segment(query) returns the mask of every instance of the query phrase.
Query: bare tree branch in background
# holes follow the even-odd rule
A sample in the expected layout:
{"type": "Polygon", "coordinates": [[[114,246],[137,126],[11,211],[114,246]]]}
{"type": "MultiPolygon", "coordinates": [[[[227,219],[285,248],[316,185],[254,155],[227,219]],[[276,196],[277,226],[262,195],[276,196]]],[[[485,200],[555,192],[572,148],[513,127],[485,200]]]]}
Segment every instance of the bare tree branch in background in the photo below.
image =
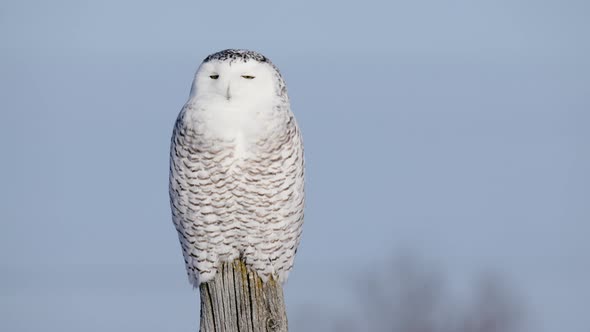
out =
{"type": "Polygon", "coordinates": [[[462,301],[451,293],[443,274],[432,265],[417,257],[407,255],[394,258],[389,264],[379,267],[372,273],[366,273],[371,276],[358,281],[356,298],[358,302],[354,304],[359,308],[356,317],[338,315],[330,317],[325,309],[315,313],[307,312],[305,328],[300,331],[357,331],[398,332],[521,332],[523,312],[522,306],[501,277],[490,274],[483,275],[471,293],[471,297],[462,301]]]}
{"type": "Polygon", "coordinates": [[[522,308],[517,302],[511,294],[512,293],[502,281],[500,277],[493,275],[486,275],[482,277],[474,295],[471,307],[464,319],[464,327],[461,331],[494,332],[506,332],[519,331],[521,327],[524,313],[522,308]]]}
{"type": "Polygon", "coordinates": [[[390,331],[421,332],[432,331],[432,327],[437,325],[437,312],[444,297],[443,281],[437,271],[427,268],[426,264],[419,264],[415,258],[407,256],[401,256],[393,260],[393,264],[385,266],[371,275],[364,283],[359,280],[359,304],[363,314],[367,330],[374,331],[390,331]]]}

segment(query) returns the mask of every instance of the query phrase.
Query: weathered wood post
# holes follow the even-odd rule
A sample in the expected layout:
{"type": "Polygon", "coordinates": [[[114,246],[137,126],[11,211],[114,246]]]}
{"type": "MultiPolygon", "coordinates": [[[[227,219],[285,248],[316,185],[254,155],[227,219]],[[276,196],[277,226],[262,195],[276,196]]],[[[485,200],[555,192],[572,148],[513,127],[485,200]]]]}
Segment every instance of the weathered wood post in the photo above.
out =
{"type": "Polygon", "coordinates": [[[286,311],[284,300],[282,285],[273,279],[263,283],[256,272],[246,266],[239,258],[233,262],[227,262],[222,264],[213,280],[200,285],[201,310],[200,325],[200,332],[259,332],[263,331],[274,332],[284,332],[288,331],[286,311]]]}

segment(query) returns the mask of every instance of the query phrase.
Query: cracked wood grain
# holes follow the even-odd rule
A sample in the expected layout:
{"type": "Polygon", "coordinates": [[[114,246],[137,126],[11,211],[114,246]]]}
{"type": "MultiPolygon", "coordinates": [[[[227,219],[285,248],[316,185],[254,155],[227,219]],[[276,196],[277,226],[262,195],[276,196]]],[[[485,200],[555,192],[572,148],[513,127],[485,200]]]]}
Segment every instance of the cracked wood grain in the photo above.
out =
{"type": "Polygon", "coordinates": [[[255,272],[238,259],[232,262],[226,262],[221,265],[214,279],[200,285],[201,307],[200,332],[288,332],[286,311],[282,286],[271,277],[267,282],[263,282],[255,272]]]}

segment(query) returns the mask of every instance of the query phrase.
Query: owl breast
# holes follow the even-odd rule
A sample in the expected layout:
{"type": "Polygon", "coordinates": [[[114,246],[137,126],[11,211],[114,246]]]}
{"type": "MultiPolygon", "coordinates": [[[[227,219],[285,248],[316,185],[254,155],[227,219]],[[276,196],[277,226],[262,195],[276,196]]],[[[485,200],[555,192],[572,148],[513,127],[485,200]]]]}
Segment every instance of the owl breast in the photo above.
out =
{"type": "Polygon", "coordinates": [[[263,112],[226,109],[218,111],[189,109],[178,118],[172,145],[170,190],[174,220],[179,234],[190,280],[196,285],[211,279],[215,274],[219,262],[241,258],[257,271],[264,280],[272,276],[281,281],[285,280],[292,266],[295,252],[299,241],[303,219],[303,150],[298,129],[294,119],[288,109],[281,112],[263,112]]]}

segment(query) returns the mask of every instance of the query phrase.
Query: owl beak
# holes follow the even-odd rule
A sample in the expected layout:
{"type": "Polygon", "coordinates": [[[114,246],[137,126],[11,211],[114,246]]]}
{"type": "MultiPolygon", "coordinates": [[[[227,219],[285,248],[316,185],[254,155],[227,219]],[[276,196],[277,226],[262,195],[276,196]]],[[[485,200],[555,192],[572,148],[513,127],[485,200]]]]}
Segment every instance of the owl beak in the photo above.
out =
{"type": "Polygon", "coordinates": [[[229,83],[226,91],[226,99],[229,101],[231,99],[231,95],[230,86],[229,83]]]}

